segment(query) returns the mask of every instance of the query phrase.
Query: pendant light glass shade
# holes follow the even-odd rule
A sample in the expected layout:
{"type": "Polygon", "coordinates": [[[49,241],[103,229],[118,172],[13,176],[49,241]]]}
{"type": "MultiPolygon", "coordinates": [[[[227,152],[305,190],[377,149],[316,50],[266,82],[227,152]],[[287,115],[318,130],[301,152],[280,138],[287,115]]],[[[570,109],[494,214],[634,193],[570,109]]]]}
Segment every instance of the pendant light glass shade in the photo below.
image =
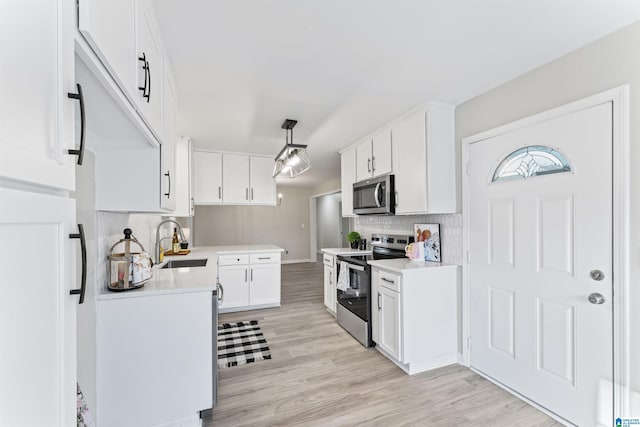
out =
{"type": "Polygon", "coordinates": [[[306,149],[307,145],[302,145],[289,143],[289,135],[291,132],[291,141],[293,141],[293,133],[292,129],[298,122],[287,118],[281,127],[286,130],[286,142],[285,146],[276,157],[273,173],[273,177],[279,176],[285,176],[293,178],[303,173],[311,168],[311,163],[306,149]]]}

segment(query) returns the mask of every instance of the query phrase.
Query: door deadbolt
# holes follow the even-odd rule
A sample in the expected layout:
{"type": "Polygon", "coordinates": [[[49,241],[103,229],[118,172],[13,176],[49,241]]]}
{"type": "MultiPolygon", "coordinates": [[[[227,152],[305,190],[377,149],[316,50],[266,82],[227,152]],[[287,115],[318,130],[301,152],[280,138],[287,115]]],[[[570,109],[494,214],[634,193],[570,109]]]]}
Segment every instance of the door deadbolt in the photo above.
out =
{"type": "Polygon", "coordinates": [[[597,281],[601,281],[603,280],[605,276],[603,272],[599,270],[594,270],[590,271],[590,276],[593,280],[597,281]]]}

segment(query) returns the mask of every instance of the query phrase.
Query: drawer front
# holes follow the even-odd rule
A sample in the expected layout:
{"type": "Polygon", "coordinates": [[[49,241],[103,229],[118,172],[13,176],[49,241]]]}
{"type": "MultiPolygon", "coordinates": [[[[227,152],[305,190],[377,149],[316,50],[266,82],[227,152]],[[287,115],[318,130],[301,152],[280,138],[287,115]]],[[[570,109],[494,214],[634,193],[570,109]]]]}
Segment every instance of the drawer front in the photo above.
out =
{"type": "Polygon", "coordinates": [[[230,255],[220,255],[218,258],[218,265],[222,266],[227,265],[240,265],[249,263],[249,256],[246,254],[234,254],[230,255]]]}
{"type": "Polygon", "coordinates": [[[281,255],[279,251],[274,253],[268,253],[250,254],[250,264],[255,264],[280,263],[281,255]]]}
{"type": "Polygon", "coordinates": [[[397,292],[400,292],[400,286],[401,276],[382,271],[379,271],[378,282],[379,285],[397,292]]]}
{"type": "Polygon", "coordinates": [[[324,265],[331,267],[335,266],[334,265],[334,260],[335,258],[333,256],[325,254],[323,254],[323,261],[324,265]]]}

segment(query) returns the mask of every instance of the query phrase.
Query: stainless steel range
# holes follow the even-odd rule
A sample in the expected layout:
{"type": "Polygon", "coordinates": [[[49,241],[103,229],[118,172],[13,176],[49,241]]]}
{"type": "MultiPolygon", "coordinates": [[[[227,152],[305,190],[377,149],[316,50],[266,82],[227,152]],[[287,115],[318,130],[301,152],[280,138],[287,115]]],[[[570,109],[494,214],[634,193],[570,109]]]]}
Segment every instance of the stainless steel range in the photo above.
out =
{"type": "Polygon", "coordinates": [[[371,239],[372,254],[364,256],[353,256],[341,255],[337,256],[338,265],[337,314],[337,320],[340,325],[366,347],[371,347],[375,345],[371,338],[371,268],[367,261],[374,259],[382,259],[401,258],[405,257],[405,246],[414,241],[414,237],[405,235],[392,235],[372,234],[371,239]],[[341,272],[345,270],[346,282],[341,281],[341,272]]]}

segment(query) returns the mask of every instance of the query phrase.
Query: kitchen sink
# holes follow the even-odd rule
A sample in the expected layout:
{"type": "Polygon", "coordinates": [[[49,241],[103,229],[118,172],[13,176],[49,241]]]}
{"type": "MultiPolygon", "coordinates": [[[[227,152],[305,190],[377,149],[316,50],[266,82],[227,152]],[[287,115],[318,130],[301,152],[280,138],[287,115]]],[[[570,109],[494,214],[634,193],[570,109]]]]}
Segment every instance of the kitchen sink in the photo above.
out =
{"type": "Polygon", "coordinates": [[[171,268],[192,267],[204,267],[207,263],[207,259],[188,259],[186,260],[171,260],[161,267],[163,269],[171,268]]]}

